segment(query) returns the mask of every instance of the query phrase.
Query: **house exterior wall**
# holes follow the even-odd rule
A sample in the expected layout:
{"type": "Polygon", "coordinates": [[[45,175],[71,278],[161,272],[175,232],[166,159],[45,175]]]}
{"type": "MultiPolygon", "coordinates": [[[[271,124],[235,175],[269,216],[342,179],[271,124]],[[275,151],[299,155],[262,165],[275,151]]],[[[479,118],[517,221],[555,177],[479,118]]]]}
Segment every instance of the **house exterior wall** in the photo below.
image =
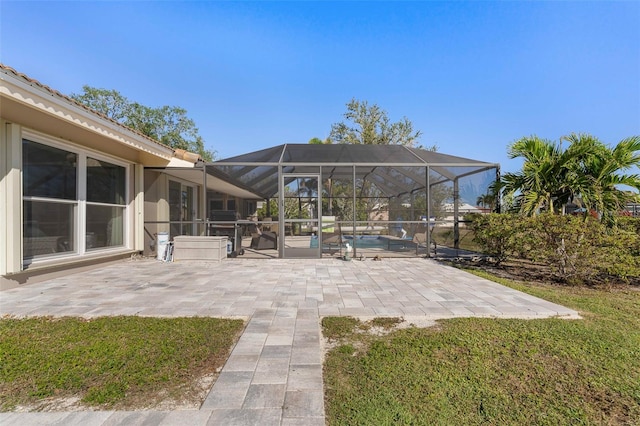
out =
{"type": "MultiPolygon", "coordinates": [[[[132,222],[135,230],[142,230],[144,226],[144,167],[140,164],[134,164],[133,192],[134,196],[133,202],[134,208],[132,213],[133,215],[132,222]]],[[[144,232],[134,232],[133,236],[134,240],[134,250],[141,253],[144,249],[144,232]]]]}
{"type": "MultiPolygon", "coordinates": [[[[140,253],[155,255],[155,244],[158,232],[170,232],[174,235],[206,235],[207,191],[222,188],[251,196],[250,192],[214,175],[207,184],[203,167],[194,173],[194,166],[201,161],[198,155],[181,150],[174,150],[82,105],[45,85],[0,63],[0,290],[82,270],[140,253]],[[190,223],[168,224],[177,207],[188,214],[190,223]],[[175,201],[182,200],[184,187],[189,193],[193,203],[185,209],[175,201]],[[170,188],[172,182],[179,181],[181,190],[173,192],[172,198],[170,188]],[[59,184],[60,175],[69,179],[59,184]],[[159,170],[173,170],[170,175],[159,170]],[[180,175],[186,170],[188,176],[180,175]]],[[[243,199],[236,198],[238,209],[243,199]]]]}
{"type": "MultiPolygon", "coordinates": [[[[194,164],[174,156],[173,150],[83,107],[74,101],[0,63],[0,290],[45,279],[131,256],[145,250],[145,166],[165,167],[173,163],[185,167],[194,164]],[[62,196],[33,192],[33,186],[55,191],[59,174],[57,169],[64,160],[66,154],[70,165],[65,166],[76,185],[62,196]],[[39,222],[46,222],[46,233],[34,219],[36,212],[39,222]],[[39,152],[39,160],[32,160],[30,152],[39,152]],[[115,192],[109,185],[111,181],[118,182],[115,192]],[[27,154],[23,165],[23,148],[27,154]],[[29,189],[25,190],[25,182],[29,182],[29,189]],[[116,202],[103,197],[115,197],[116,202]],[[51,151],[51,160],[46,156],[51,151]]],[[[157,208],[156,217],[161,217],[161,201],[157,208]]]]}
{"type": "Polygon", "coordinates": [[[156,255],[156,241],[158,232],[169,232],[169,223],[152,223],[155,222],[169,222],[168,187],[168,176],[158,171],[152,170],[144,170],[144,216],[145,220],[144,227],[144,243],[143,254],[147,256],[156,255]]]}
{"type": "Polygon", "coordinates": [[[177,236],[183,235],[194,236],[203,236],[207,235],[206,222],[206,194],[203,170],[192,168],[188,170],[180,168],[152,169],[144,170],[145,179],[144,196],[145,215],[144,222],[144,254],[150,256],[156,256],[158,233],[167,233],[170,240],[177,236]]]}
{"type": "MultiPolygon", "coordinates": [[[[82,146],[74,141],[66,141],[2,120],[1,132],[2,184],[0,188],[0,207],[2,239],[0,254],[0,272],[2,276],[0,288],[9,288],[19,284],[32,281],[52,270],[71,268],[76,264],[94,263],[99,260],[130,255],[141,249],[142,236],[138,218],[142,218],[144,205],[140,202],[143,190],[140,164],[132,163],[82,146]],[[23,145],[32,143],[73,153],[84,160],[84,169],[78,164],[77,172],[78,191],[74,199],[66,203],[48,203],[45,197],[24,197],[24,184],[23,145]],[[123,207],[119,209],[119,224],[113,235],[119,236],[119,240],[111,244],[104,243],[104,247],[93,247],[92,239],[97,237],[90,230],[98,217],[90,213],[96,209],[106,209],[99,203],[91,204],[84,193],[87,184],[80,183],[86,176],[86,162],[95,158],[105,164],[113,164],[124,172],[125,179],[123,183],[124,193],[123,207]],[[71,249],[60,251],[56,245],[57,233],[43,232],[41,237],[25,236],[24,232],[34,232],[30,227],[37,226],[28,222],[25,227],[25,209],[30,202],[53,206],[70,205],[72,221],[69,232],[72,237],[71,249]],[[38,250],[25,250],[25,241],[38,245],[38,250]]],[[[47,217],[46,206],[43,212],[39,217],[47,217]]],[[[47,231],[56,226],[54,220],[47,231]]],[[[105,239],[110,237],[105,230],[105,239]]]]}
{"type": "Polygon", "coordinates": [[[21,223],[21,201],[22,195],[20,169],[21,165],[20,134],[20,127],[0,119],[0,168],[2,179],[0,186],[0,272],[1,275],[21,269],[21,227],[15,226],[16,223],[21,223]]]}

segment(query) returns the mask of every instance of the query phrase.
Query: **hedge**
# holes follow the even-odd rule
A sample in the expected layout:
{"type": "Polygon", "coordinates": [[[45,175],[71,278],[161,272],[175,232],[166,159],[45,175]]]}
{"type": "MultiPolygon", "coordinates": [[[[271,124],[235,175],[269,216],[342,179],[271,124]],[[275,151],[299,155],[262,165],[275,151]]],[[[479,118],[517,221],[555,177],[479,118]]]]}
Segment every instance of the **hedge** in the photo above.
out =
{"type": "Polygon", "coordinates": [[[621,217],[613,226],[608,226],[591,217],[565,216],[550,214],[544,214],[531,217],[525,217],[513,214],[489,214],[475,216],[471,224],[474,231],[474,239],[482,248],[483,252],[498,264],[510,259],[522,259],[540,263],[549,266],[554,278],[570,283],[588,283],[612,277],[623,279],[640,276],[640,218],[621,217]]]}

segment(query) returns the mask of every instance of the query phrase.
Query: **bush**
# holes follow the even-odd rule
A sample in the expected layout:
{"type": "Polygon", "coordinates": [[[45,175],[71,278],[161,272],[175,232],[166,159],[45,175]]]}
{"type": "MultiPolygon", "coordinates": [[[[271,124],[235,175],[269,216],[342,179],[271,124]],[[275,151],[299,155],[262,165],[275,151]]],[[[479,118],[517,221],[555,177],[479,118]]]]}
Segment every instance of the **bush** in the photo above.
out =
{"type": "Polygon", "coordinates": [[[629,231],[634,232],[640,236],[640,217],[633,217],[621,216],[617,218],[617,226],[622,229],[629,231]]]}
{"type": "Polygon", "coordinates": [[[636,257],[636,261],[640,261],[640,217],[619,217],[617,223],[619,229],[626,232],[626,239],[628,239],[629,246],[632,255],[636,257]]]}
{"type": "Polygon", "coordinates": [[[474,240],[480,244],[486,254],[495,258],[496,263],[501,263],[510,258],[519,258],[541,263],[550,267],[554,278],[571,283],[592,283],[608,276],[626,280],[630,277],[640,277],[640,221],[629,218],[623,218],[618,225],[608,226],[591,217],[581,217],[544,214],[528,218],[509,214],[491,214],[476,218],[473,223],[475,235],[474,240]]]}
{"type": "Polygon", "coordinates": [[[474,232],[474,236],[473,240],[481,246],[484,253],[494,258],[495,263],[499,264],[511,257],[517,252],[518,241],[518,237],[521,232],[522,222],[520,217],[509,214],[489,214],[485,215],[476,215],[470,225],[474,232]]]}
{"type": "Polygon", "coordinates": [[[630,276],[637,276],[639,271],[638,257],[633,254],[638,244],[638,234],[617,226],[609,227],[591,217],[560,216],[558,215],[544,214],[528,219],[530,232],[538,243],[529,250],[533,260],[540,261],[550,266],[558,278],[564,281],[574,283],[585,283],[592,282],[605,275],[626,279],[630,276]]]}

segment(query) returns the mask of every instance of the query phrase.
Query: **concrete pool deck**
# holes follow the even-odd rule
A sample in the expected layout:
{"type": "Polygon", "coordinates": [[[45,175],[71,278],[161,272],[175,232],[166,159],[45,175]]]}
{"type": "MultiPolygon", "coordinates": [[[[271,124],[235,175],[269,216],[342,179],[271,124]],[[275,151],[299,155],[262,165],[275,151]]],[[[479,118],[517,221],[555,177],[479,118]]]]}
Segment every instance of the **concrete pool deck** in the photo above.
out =
{"type": "Polygon", "coordinates": [[[163,263],[150,259],[123,262],[84,272],[0,292],[0,313],[4,316],[79,316],[88,318],[101,316],[132,315],[167,317],[190,316],[235,317],[248,319],[247,326],[200,409],[169,411],[93,411],[25,413],[18,412],[0,413],[0,424],[5,426],[50,424],[83,425],[149,424],[162,425],[325,425],[322,372],[323,353],[320,320],[324,316],[397,317],[419,324],[433,320],[458,317],[533,318],[579,318],[577,312],[427,259],[390,259],[345,262],[337,259],[289,260],[280,259],[260,260],[237,258],[218,263],[196,262],[163,263]]]}

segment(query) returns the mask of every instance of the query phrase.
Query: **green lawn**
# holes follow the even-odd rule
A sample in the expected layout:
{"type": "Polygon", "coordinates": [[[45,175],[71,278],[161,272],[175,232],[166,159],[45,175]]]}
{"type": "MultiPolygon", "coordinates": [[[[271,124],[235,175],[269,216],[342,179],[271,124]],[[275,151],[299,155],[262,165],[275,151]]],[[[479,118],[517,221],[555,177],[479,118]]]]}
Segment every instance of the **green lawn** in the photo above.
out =
{"type": "Polygon", "coordinates": [[[84,405],[112,409],[127,409],[149,407],[168,401],[197,401],[203,396],[198,380],[204,376],[214,374],[225,362],[232,346],[244,327],[243,321],[209,318],[179,318],[105,317],[89,320],[68,317],[56,319],[39,317],[26,319],[0,319],[0,411],[9,411],[21,406],[37,407],[50,399],[79,398],[84,405]]]}
{"type": "Polygon", "coordinates": [[[499,425],[640,424],[640,292],[629,288],[609,290],[507,283],[515,288],[580,311],[584,320],[543,319],[537,320],[483,319],[458,319],[439,321],[437,327],[396,330],[382,337],[363,332],[370,324],[362,324],[351,318],[324,318],[323,323],[324,334],[337,345],[326,357],[324,374],[326,398],[327,422],[331,425],[439,424],[452,425],[494,424],[499,425]]]}

